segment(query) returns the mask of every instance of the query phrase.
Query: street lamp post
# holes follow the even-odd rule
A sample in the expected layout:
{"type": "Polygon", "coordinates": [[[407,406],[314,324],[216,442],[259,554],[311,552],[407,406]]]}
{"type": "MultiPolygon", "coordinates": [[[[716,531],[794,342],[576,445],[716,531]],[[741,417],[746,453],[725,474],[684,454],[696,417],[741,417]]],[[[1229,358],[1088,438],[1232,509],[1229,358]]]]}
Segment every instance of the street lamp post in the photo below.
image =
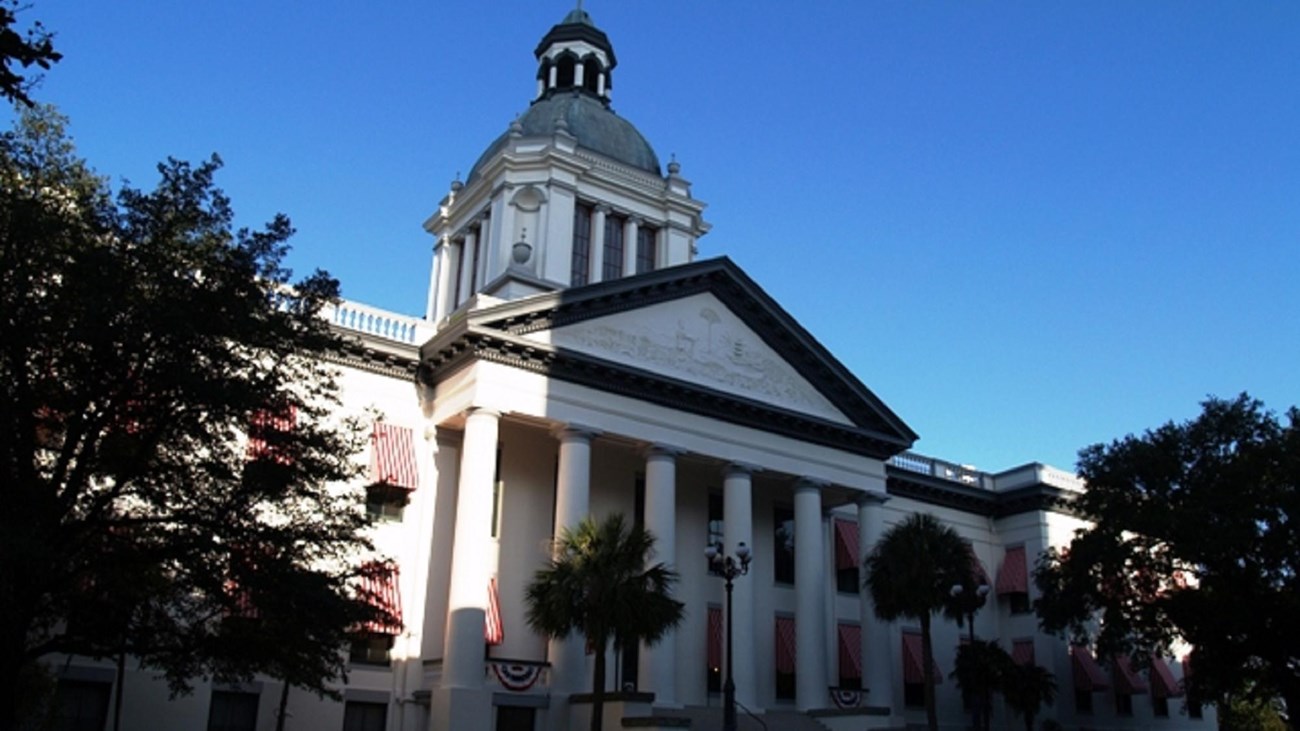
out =
{"type": "Polygon", "coordinates": [[[725,556],[721,543],[711,544],[706,549],[706,556],[725,580],[726,602],[726,679],[723,687],[724,701],[724,731],[736,731],[737,725],[733,656],[732,594],[734,578],[748,573],[752,555],[751,549],[743,542],[739,542],[735,550],[735,556],[725,556]]]}
{"type": "MultiPolygon", "coordinates": [[[[975,614],[984,604],[991,588],[987,583],[981,583],[976,587],[969,588],[959,583],[952,586],[950,592],[951,596],[958,600],[960,606],[965,610],[965,614],[969,629],[969,636],[970,650],[974,652],[974,644],[976,639],[974,623],[975,614]]],[[[980,731],[983,727],[984,714],[986,713],[984,697],[973,698],[973,721],[972,728],[976,731],[980,731]]]]}

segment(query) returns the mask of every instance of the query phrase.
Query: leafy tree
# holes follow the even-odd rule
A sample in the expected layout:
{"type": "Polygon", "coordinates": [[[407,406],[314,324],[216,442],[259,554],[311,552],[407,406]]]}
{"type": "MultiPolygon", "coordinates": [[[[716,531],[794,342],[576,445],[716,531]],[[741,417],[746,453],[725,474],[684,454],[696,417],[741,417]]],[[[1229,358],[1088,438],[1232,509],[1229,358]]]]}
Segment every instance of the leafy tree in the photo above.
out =
{"type": "Polygon", "coordinates": [[[13,68],[14,63],[24,69],[34,66],[48,70],[52,64],[61,60],[62,54],[53,49],[52,36],[38,20],[24,33],[14,28],[17,21],[17,13],[23,9],[16,0],[0,0],[0,95],[12,102],[18,102],[30,107],[34,104],[28,93],[40,77],[26,78],[13,68]]]}
{"type": "Polygon", "coordinates": [[[1008,706],[1025,720],[1025,731],[1033,731],[1036,717],[1043,707],[1054,703],[1057,693],[1057,687],[1053,674],[1044,668],[1033,664],[1022,665],[1013,662],[1004,666],[1001,685],[1001,692],[1008,706]]]}
{"type": "Polygon", "coordinates": [[[1280,704],[1276,699],[1264,700],[1241,697],[1228,697],[1218,708],[1219,728],[1223,731],[1287,731],[1287,725],[1281,714],[1280,704]]]}
{"type": "Polygon", "coordinates": [[[43,658],[61,653],[116,659],[128,654],[163,674],[178,693],[198,675],[236,681],[263,670],[320,693],[344,668],[339,648],[349,627],[377,613],[347,589],[355,555],[368,549],[359,495],[338,486],[356,475],[351,456],[362,443],[358,425],[327,420],[337,407],[335,378],[321,357],[340,344],[318,312],[337,296],[337,283],[320,271],[290,286],[291,273],[281,265],[292,229],[281,215],[261,231],[233,230],[230,202],[212,183],[218,159],[195,166],[173,160],[159,166],[160,182],[151,192],[125,187],[116,194],[73,151],[62,116],[36,108],[0,139],[0,485],[5,501],[0,528],[0,728],[12,728],[19,710],[18,683],[43,658]]]}
{"type": "Polygon", "coordinates": [[[628,527],[622,514],[613,514],[599,524],[589,516],[573,529],[565,529],[558,540],[553,557],[545,568],[539,569],[526,590],[527,618],[532,629],[553,638],[564,638],[577,631],[595,651],[591,730],[601,731],[606,665],[605,650],[610,640],[657,642],[683,619],[683,604],[671,598],[671,588],[678,578],[676,572],[661,563],[650,564],[655,538],[641,527],[628,527]]]}
{"type": "Polygon", "coordinates": [[[930,731],[936,731],[938,723],[934,697],[933,656],[931,633],[931,615],[943,610],[952,599],[951,588],[969,578],[970,562],[966,546],[954,529],[942,524],[934,515],[917,513],[887,530],[867,558],[865,564],[866,574],[864,583],[870,592],[877,616],[884,621],[893,621],[904,617],[917,620],[921,627],[927,719],[930,731]]]}
{"type": "Polygon", "coordinates": [[[1036,607],[1043,628],[1082,639],[1096,633],[1100,653],[1111,656],[1130,653],[1139,658],[1165,652],[1176,636],[1195,646],[1194,691],[1205,699],[1236,695],[1259,699],[1282,697],[1289,708],[1300,708],[1300,579],[1300,411],[1291,408],[1284,422],[1245,394],[1231,400],[1207,399],[1199,417],[1082,450],[1078,467],[1089,488],[1075,503],[1094,525],[1078,532],[1066,550],[1047,552],[1034,572],[1042,596],[1036,607]]]}

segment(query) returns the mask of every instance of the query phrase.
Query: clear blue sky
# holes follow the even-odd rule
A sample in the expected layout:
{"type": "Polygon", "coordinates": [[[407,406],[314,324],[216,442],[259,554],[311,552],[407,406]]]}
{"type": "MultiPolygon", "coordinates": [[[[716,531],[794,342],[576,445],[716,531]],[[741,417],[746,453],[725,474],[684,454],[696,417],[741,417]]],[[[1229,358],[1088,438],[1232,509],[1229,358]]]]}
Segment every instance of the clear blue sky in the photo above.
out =
{"type": "MultiPolygon", "coordinates": [[[[701,256],[731,256],[920,434],[919,451],[993,471],[1034,460],[1071,468],[1079,447],[1196,414],[1203,397],[1249,391],[1279,411],[1300,400],[1300,4],[1293,2],[958,2],[587,0],[586,7],[616,47],[614,108],[637,125],[665,161],[675,152],[715,228],[701,243],[701,256]]],[[[302,272],[320,266],[340,277],[347,297],[409,314],[423,313],[432,240],[420,228],[454,178],[526,107],[535,89],[533,48],[572,6],[569,0],[469,2],[216,2],[39,0],[19,17],[43,19],[65,55],[36,94],[69,114],[79,149],[103,175],[152,185],[154,163],[168,155],[195,160],[217,151],[227,164],[219,179],[248,226],[283,210],[298,227],[292,263],[302,272]]]]}

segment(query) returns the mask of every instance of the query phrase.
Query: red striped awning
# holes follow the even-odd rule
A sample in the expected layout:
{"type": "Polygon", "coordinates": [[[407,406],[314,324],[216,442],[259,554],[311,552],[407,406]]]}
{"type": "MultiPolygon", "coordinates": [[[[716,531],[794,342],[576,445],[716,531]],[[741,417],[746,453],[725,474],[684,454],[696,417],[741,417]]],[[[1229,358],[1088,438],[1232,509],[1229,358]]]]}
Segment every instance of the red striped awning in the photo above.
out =
{"type": "Polygon", "coordinates": [[[838,624],[838,631],[839,661],[840,676],[846,678],[862,678],[862,649],[861,626],[853,624],[838,624]]]}
{"type": "Polygon", "coordinates": [[[776,671],[785,674],[794,673],[796,665],[796,651],[795,618],[778,616],[775,623],[776,671]]]}
{"type": "Polygon", "coordinates": [[[1182,695],[1182,688],[1174,677],[1169,666],[1161,657],[1154,655],[1151,658],[1151,668],[1150,672],[1152,695],[1157,698],[1165,698],[1178,697],[1182,695]]]}
{"type": "Polygon", "coordinates": [[[418,486],[419,480],[414,443],[413,430],[408,427],[398,426],[381,421],[375,421],[372,426],[371,445],[371,481],[378,483],[383,483],[393,486],[413,490],[418,486]]]}
{"type": "Polygon", "coordinates": [[[1075,645],[1070,648],[1075,688],[1082,691],[1093,692],[1103,691],[1110,687],[1108,679],[1089,650],[1081,646],[1075,645]]]}
{"type": "Polygon", "coordinates": [[[1025,546],[1015,546],[1007,549],[1002,565],[998,573],[996,584],[996,590],[999,595],[1007,594],[1028,593],[1028,573],[1025,546]]]}
{"type": "Polygon", "coordinates": [[[859,546],[859,534],[857,522],[837,518],[834,522],[835,532],[835,546],[836,570],[842,570],[856,568],[858,564],[859,546]]]}
{"type": "Polygon", "coordinates": [[[1147,693],[1149,689],[1147,684],[1138,673],[1133,670],[1131,661],[1128,656],[1120,656],[1115,658],[1114,663],[1116,671],[1114,674],[1117,692],[1131,695],[1147,693]]]}
{"type": "MultiPolygon", "coordinates": [[[[903,662],[904,680],[908,683],[924,683],[923,646],[923,639],[920,633],[907,632],[902,635],[903,645],[903,662]]],[[[937,662],[932,660],[932,669],[934,684],[942,684],[942,672],[937,662]]]]}
{"type": "Polygon", "coordinates": [[[402,612],[398,582],[398,567],[390,562],[370,562],[361,567],[358,596],[388,616],[375,619],[362,625],[365,631],[380,634],[396,635],[401,633],[403,628],[402,612]]]}
{"type": "Polygon", "coordinates": [[[504,640],[504,630],[500,607],[498,587],[496,577],[491,577],[488,584],[488,599],[485,614],[485,631],[484,638],[486,643],[491,646],[500,645],[504,640]]]}
{"type": "Polygon", "coordinates": [[[1023,665],[1035,665],[1035,649],[1033,639],[1022,639],[1013,641],[1011,657],[1016,664],[1023,665]]]}
{"type": "Polygon", "coordinates": [[[707,625],[707,664],[710,669],[720,670],[723,663],[723,623],[722,608],[711,605],[708,609],[707,625]]]}

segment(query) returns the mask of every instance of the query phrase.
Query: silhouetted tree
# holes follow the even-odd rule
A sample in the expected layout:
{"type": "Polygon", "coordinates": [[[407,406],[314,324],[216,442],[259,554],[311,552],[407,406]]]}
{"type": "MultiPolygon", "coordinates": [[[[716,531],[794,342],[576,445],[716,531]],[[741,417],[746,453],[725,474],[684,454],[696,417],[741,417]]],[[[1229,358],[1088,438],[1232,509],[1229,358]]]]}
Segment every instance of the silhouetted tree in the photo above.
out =
{"type": "Polygon", "coordinates": [[[1035,606],[1044,629],[1084,640],[1095,633],[1100,653],[1108,656],[1166,654],[1173,639],[1182,638],[1196,647],[1193,692],[1202,699],[1241,696],[1265,700],[1281,696],[1289,708],[1300,708],[1300,570],[1300,412],[1292,407],[1284,421],[1244,394],[1232,400],[1208,399],[1197,418],[1080,451],[1079,470],[1089,489],[1075,503],[1093,525],[1078,532],[1066,549],[1048,551],[1034,571],[1041,594],[1035,606]]]}
{"type": "Polygon", "coordinates": [[[937,731],[937,712],[935,707],[931,616],[943,610],[951,602],[953,585],[962,583],[970,574],[970,561],[966,546],[954,529],[943,524],[931,514],[914,514],[885,532],[866,559],[864,584],[869,589],[877,616],[887,622],[905,617],[918,620],[921,626],[925,701],[929,731],[937,731]]]}
{"type": "Polygon", "coordinates": [[[0,95],[13,102],[21,103],[30,108],[34,103],[28,94],[34,84],[39,80],[39,76],[29,77],[19,73],[14,65],[24,70],[34,66],[48,70],[52,64],[61,60],[62,54],[54,50],[52,41],[53,35],[37,20],[24,32],[15,28],[18,12],[24,9],[16,0],[0,0],[0,95]]]}
{"type": "Polygon", "coordinates": [[[230,202],[212,183],[218,159],[195,166],[173,160],[159,166],[160,182],[151,192],[125,187],[115,197],[71,147],[59,114],[39,108],[21,117],[15,130],[0,136],[0,485],[5,503],[0,525],[0,728],[11,728],[18,710],[17,680],[43,657],[69,653],[109,659],[128,654],[165,675],[174,691],[185,691],[196,676],[238,681],[262,670],[319,693],[345,668],[340,648],[350,627],[376,613],[347,589],[355,556],[368,548],[359,491],[338,487],[357,472],[351,457],[362,444],[357,424],[332,422],[338,389],[323,357],[340,344],[319,312],[337,296],[337,283],[320,271],[292,285],[282,262],[292,228],[282,215],[261,231],[233,230],[230,202]]]}

